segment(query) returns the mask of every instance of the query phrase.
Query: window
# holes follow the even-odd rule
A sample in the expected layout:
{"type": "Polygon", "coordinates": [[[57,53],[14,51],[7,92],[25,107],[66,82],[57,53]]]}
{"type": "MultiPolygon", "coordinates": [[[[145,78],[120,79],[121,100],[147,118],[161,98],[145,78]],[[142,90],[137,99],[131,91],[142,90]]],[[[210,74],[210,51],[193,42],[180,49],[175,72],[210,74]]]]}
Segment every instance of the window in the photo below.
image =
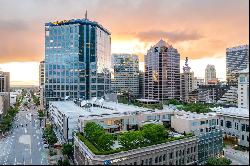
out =
{"type": "Polygon", "coordinates": [[[148,159],[146,159],[145,165],[148,165],[148,159]]]}
{"type": "Polygon", "coordinates": [[[141,165],[145,164],[144,163],[144,160],[141,160],[141,165]]]}
{"type": "Polygon", "coordinates": [[[173,157],[173,152],[169,153],[169,158],[172,159],[173,157]]]}
{"type": "Polygon", "coordinates": [[[187,154],[189,154],[190,150],[190,148],[187,149],[187,154]]]}
{"type": "Polygon", "coordinates": [[[244,140],[244,135],[242,135],[242,140],[244,140]]]}
{"type": "Polygon", "coordinates": [[[163,161],[167,160],[166,159],[166,154],[164,154],[163,157],[163,161]]]}
{"type": "Polygon", "coordinates": [[[201,126],[202,125],[206,123],[205,121],[200,121],[201,126]]]}
{"type": "Polygon", "coordinates": [[[152,165],[152,158],[150,158],[149,161],[149,165],[152,165]]]}
{"type": "Polygon", "coordinates": [[[246,132],[249,132],[249,125],[246,124],[246,132]]]}
{"type": "Polygon", "coordinates": [[[246,126],[244,125],[246,124],[242,124],[241,127],[242,131],[245,131],[246,126]]]}
{"type": "Polygon", "coordinates": [[[226,121],[226,127],[228,128],[232,128],[232,125],[231,121],[226,121]]]}
{"type": "Polygon", "coordinates": [[[223,120],[221,120],[220,123],[221,126],[223,126],[223,120]]]}
{"type": "Polygon", "coordinates": [[[240,82],[245,82],[245,77],[240,77],[240,82]]]}
{"type": "Polygon", "coordinates": [[[162,162],[162,156],[159,157],[159,162],[162,162]]]}
{"type": "Polygon", "coordinates": [[[159,156],[155,157],[155,163],[158,163],[158,157],[159,156]]]}

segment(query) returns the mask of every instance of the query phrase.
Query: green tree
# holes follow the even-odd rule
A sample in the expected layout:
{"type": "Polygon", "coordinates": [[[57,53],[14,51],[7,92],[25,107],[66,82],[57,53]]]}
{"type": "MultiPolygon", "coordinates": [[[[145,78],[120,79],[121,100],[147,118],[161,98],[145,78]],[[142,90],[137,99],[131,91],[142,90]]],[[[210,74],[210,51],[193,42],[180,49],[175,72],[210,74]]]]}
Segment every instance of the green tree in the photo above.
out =
{"type": "Polygon", "coordinates": [[[104,129],[99,125],[94,122],[90,122],[86,124],[84,128],[86,138],[92,142],[93,144],[93,141],[96,145],[98,142],[98,140],[99,136],[100,136],[105,133],[104,129]]]}
{"type": "Polygon", "coordinates": [[[38,116],[40,117],[44,117],[45,115],[44,111],[42,110],[38,110],[38,116]]]}
{"type": "Polygon", "coordinates": [[[111,147],[114,143],[114,139],[113,135],[109,134],[105,134],[107,133],[103,134],[98,138],[98,148],[102,150],[102,151],[106,151],[111,150],[111,147]]]}
{"type": "Polygon", "coordinates": [[[145,143],[146,141],[144,137],[143,136],[141,131],[131,131],[123,133],[118,137],[119,142],[123,147],[127,149],[131,149],[139,147],[142,147],[145,143]]]}
{"type": "Polygon", "coordinates": [[[74,148],[72,144],[63,144],[62,149],[62,154],[68,156],[68,157],[73,156],[74,148]]]}
{"type": "Polygon", "coordinates": [[[161,141],[166,138],[168,133],[167,134],[166,130],[163,125],[153,124],[147,124],[142,127],[142,134],[146,139],[150,141],[150,143],[156,143],[160,141],[161,141]]]}
{"type": "Polygon", "coordinates": [[[224,157],[217,158],[213,157],[211,157],[210,159],[209,157],[207,164],[205,165],[229,165],[233,162],[231,160],[224,157]]]}
{"type": "Polygon", "coordinates": [[[70,163],[68,159],[64,159],[66,160],[58,160],[57,165],[60,165],[65,166],[70,165],[70,163]]]}

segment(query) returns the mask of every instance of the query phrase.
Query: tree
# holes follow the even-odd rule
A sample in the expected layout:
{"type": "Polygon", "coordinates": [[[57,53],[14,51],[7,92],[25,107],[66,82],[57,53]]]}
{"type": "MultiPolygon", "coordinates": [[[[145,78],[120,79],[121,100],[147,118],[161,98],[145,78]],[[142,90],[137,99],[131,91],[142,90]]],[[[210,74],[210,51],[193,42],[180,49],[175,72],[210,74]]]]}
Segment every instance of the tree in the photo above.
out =
{"type": "Polygon", "coordinates": [[[68,159],[63,160],[59,159],[61,160],[58,160],[57,165],[60,165],[65,166],[70,165],[70,163],[68,159]]]}
{"type": "Polygon", "coordinates": [[[99,136],[100,136],[105,133],[104,129],[99,125],[94,122],[90,122],[86,124],[84,128],[86,138],[92,142],[92,143],[97,144],[98,142],[98,140],[99,136]]]}
{"type": "Polygon", "coordinates": [[[111,149],[111,147],[114,143],[114,139],[113,135],[109,134],[105,134],[107,133],[103,134],[98,138],[98,148],[104,151],[112,150],[111,149]]]}
{"type": "Polygon", "coordinates": [[[142,134],[146,139],[150,141],[150,143],[156,143],[160,141],[161,141],[166,138],[168,133],[167,134],[166,130],[163,125],[153,124],[147,124],[142,127],[142,134]]]}
{"type": "Polygon", "coordinates": [[[63,144],[62,149],[62,154],[68,156],[68,157],[73,156],[74,148],[72,144],[63,144]]]}
{"type": "Polygon", "coordinates": [[[44,111],[42,110],[38,110],[38,116],[40,117],[44,117],[45,115],[44,111]]]}
{"type": "Polygon", "coordinates": [[[141,131],[128,131],[130,132],[126,132],[122,134],[118,137],[119,142],[123,147],[127,149],[131,149],[139,147],[142,147],[146,142],[145,138],[143,136],[141,131]]]}
{"type": "Polygon", "coordinates": [[[217,157],[212,157],[208,159],[208,161],[206,165],[229,165],[233,162],[231,160],[224,157],[216,158],[217,157]]]}
{"type": "Polygon", "coordinates": [[[88,140],[100,150],[103,151],[107,150],[111,150],[111,146],[113,145],[114,139],[112,135],[108,134],[106,134],[102,126],[99,125],[94,122],[88,122],[85,126],[84,128],[85,136],[88,140]]]}

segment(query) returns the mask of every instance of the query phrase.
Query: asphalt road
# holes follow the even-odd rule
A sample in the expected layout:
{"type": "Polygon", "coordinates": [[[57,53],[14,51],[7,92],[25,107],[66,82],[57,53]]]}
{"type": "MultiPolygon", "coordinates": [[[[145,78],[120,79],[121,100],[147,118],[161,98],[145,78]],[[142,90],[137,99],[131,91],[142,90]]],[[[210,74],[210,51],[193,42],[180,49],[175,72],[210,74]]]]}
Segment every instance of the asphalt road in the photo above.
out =
{"type": "Polygon", "coordinates": [[[30,110],[26,111],[19,111],[13,124],[13,129],[11,129],[10,133],[7,137],[0,140],[0,165],[48,165],[47,154],[43,146],[42,139],[42,130],[40,127],[40,123],[36,116],[38,116],[37,111],[33,110],[33,106],[30,110]],[[30,115],[33,114],[33,116],[30,115]]]}
{"type": "Polygon", "coordinates": [[[249,152],[244,152],[237,150],[232,149],[231,147],[226,147],[228,148],[224,148],[224,153],[225,157],[230,159],[231,161],[232,159],[232,165],[249,165],[249,152]]]}

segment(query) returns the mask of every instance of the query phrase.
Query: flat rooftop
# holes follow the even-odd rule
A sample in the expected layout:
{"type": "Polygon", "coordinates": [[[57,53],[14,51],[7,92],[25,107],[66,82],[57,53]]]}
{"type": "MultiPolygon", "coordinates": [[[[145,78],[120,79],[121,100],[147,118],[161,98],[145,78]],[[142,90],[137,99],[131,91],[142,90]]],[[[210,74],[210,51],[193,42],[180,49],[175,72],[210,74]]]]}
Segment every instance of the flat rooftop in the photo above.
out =
{"type": "MultiPolygon", "coordinates": [[[[78,116],[83,117],[90,119],[92,118],[97,119],[107,117],[117,117],[127,115],[131,115],[139,113],[148,114],[146,113],[150,114],[153,112],[162,113],[160,112],[171,113],[175,110],[173,109],[165,106],[163,110],[152,110],[147,108],[139,107],[132,105],[130,105],[119,103],[108,101],[102,101],[101,103],[97,101],[93,102],[94,106],[90,106],[89,108],[81,107],[76,104],[72,101],[50,101],[50,104],[54,106],[60,110],[63,114],[65,114],[70,117],[74,117],[78,116]]],[[[88,101],[87,103],[92,103],[88,101]]]]}
{"type": "Polygon", "coordinates": [[[232,107],[228,108],[218,108],[214,110],[217,114],[221,114],[225,116],[233,116],[244,117],[249,118],[249,110],[247,109],[241,108],[232,107]]]}
{"type": "Polygon", "coordinates": [[[148,99],[135,99],[141,102],[160,102],[158,100],[148,99]]]}
{"type": "Polygon", "coordinates": [[[216,113],[212,112],[204,114],[193,113],[191,112],[180,111],[174,116],[177,118],[181,119],[185,120],[183,119],[190,120],[195,120],[207,118],[211,117],[215,117],[216,115],[216,113]]]}

